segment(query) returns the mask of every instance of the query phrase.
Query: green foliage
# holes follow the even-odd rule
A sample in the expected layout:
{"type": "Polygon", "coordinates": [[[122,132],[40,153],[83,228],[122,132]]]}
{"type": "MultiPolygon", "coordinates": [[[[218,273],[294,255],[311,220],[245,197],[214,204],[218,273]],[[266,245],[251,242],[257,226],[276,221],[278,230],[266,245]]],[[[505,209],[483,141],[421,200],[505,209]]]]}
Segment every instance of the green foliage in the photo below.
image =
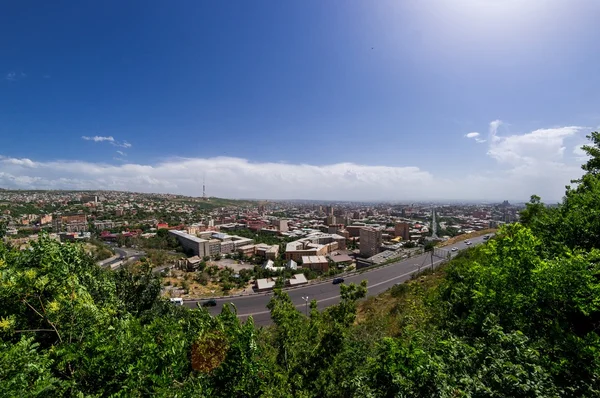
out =
{"type": "Polygon", "coordinates": [[[291,242],[294,238],[280,237],[271,233],[259,232],[261,231],[255,232],[248,229],[242,229],[234,231],[236,235],[252,239],[257,243],[262,243],[270,245],[278,245],[278,244],[291,242]]]}
{"type": "Polygon", "coordinates": [[[33,342],[33,338],[28,338],[22,337],[16,344],[0,343],[0,396],[5,397],[41,397],[59,395],[66,386],[66,383],[53,376],[51,370],[52,361],[47,354],[41,354],[37,351],[40,344],[33,342]]]}
{"type": "Polygon", "coordinates": [[[600,173],[600,132],[593,132],[586,136],[591,143],[583,146],[581,148],[589,157],[588,161],[583,165],[582,164],[582,169],[586,171],[587,174],[595,176],[600,173]]]}

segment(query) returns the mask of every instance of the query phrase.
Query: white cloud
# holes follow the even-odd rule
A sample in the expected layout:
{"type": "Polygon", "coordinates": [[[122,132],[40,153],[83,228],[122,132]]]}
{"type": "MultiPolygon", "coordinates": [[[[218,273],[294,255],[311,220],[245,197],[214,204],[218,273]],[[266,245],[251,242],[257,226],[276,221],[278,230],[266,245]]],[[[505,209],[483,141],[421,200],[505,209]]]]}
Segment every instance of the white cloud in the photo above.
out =
{"type": "Polygon", "coordinates": [[[500,136],[497,135],[497,126],[490,125],[490,146],[487,154],[499,162],[516,166],[527,164],[530,165],[548,162],[559,162],[563,160],[565,147],[564,144],[567,138],[574,136],[585,128],[577,126],[572,126],[543,129],[539,129],[532,132],[520,135],[500,136]]]}
{"type": "MultiPolygon", "coordinates": [[[[146,192],[175,193],[196,196],[202,195],[202,180],[205,175],[208,195],[235,198],[369,200],[526,200],[533,194],[537,194],[547,201],[559,200],[564,195],[564,186],[582,175],[580,167],[584,156],[579,143],[584,142],[581,126],[570,126],[541,129],[521,134],[499,135],[498,131],[503,122],[496,120],[490,123],[487,153],[492,163],[487,171],[481,167],[472,172],[470,166],[465,166],[465,170],[451,178],[436,176],[426,170],[414,166],[400,167],[376,166],[352,163],[338,163],[321,166],[302,164],[255,162],[232,157],[198,158],[177,158],[157,163],[143,164],[127,163],[125,150],[116,150],[118,164],[93,163],[82,161],[51,161],[41,162],[24,158],[0,157],[0,187],[11,188],[74,189],[107,189],[146,192]],[[573,148],[573,154],[564,155],[566,147],[573,148]]],[[[94,136],[83,139],[98,142],[106,142],[122,148],[132,147],[127,141],[120,142],[111,137],[94,136]]],[[[480,133],[467,138],[483,141],[480,133]]]]}
{"type": "Polygon", "coordinates": [[[500,120],[495,120],[490,123],[489,130],[489,141],[492,143],[498,140],[497,133],[498,128],[502,125],[502,121],[500,120]]]}
{"type": "Polygon", "coordinates": [[[110,136],[82,136],[82,139],[85,140],[97,142],[107,142],[116,147],[127,148],[131,148],[132,146],[131,144],[126,141],[120,142],[114,139],[114,137],[110,136]]]}
{"type": "Polygon", "coordinates": [[[179,158],[155,164],[142,164],[126,163],[123,158],[117,158],[124,163],[116,165],[78,161],[61,161],[39,162],[28,159],[0,157],[0,186],[8,188],[75,189],[108,189],[147,192],[176,193],[197,196],[201,195],[202,181],[205,174],[208,195],[235,198],[372,200],[504,200],[527,200],[531,194],[536,193],[548,200],[560,199],[564,192],[564,185],[578,176],[578,167],[568,167],[559,163],[548,163],[546,168],[533,168],[522,165],[494,173],[464,174],[452,179],[437,177],[417,167],[401,167],[373,166],[350,163],[340,163],[318,166],[308,164],[258,163],[239,158],[226,157],[206,158],[179,158]]]}
{"type": "Polygon", "coordinates": [[[85,140],[97,142],[101,142],[105,141],[110,142],[115,142],[114,138],[111,136],[92,136],[94,137],[88,136],[82,136],[82,139],[85,140]]]}
{"type": "Polygon", "coordinates": [[[478,143],[483,143],[487,140],[480,138],[480,133],[476,132],[471,132],[469,133],[468,133],[464,136],[471,139],[472,138],[478,143]]]}

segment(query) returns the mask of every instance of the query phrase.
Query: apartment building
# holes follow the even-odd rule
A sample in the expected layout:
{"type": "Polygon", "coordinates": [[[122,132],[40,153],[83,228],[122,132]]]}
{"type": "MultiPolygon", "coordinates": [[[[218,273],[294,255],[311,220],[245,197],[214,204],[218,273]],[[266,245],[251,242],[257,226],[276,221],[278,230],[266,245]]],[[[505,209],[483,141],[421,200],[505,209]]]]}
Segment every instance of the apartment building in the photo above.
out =
{"type": "Polygon", "coordinates": [[[349,225],[345,228],[348,233],[350,238],[357,237],[361,236],[360,235],[360,233],[361,229],[366,225],[362,224],[358,225],[354,224],[355,225],[349,225]]]}
{"type": "Polygon", "coordinates": [[[365,227],[360,230],[360,242],[359,247],[360,251],[360,255],[367,258],[375,255],[379,253],[379,249],[382,243],[382,232],[374,228],[369,227],[365,227]]]}
{"type": "Polygon", "coordinates": [[[408,223],[403,222],[401,223],[396,223],[394,228],[394,232],[396,237],[401,237],[403,241],[407,241],[410,240],[410,227],[408,223]]]}
{"type": "Polygon", "coordinates": [[[289,229],[288,224],[288,220],[276,220],[272,221],[272,224],[278,232],[287,232],[289,229]]]}
{"type": "Polygon", "coordinates": [[[43,215],[40,219],[40,225],[44,225],[48,224],[52,222],[53,218],[51,214],[46,214],[48,215],[43,215]]]}
{"type": "Polygon", "coordinates": [[[104,220],[100,221],[94,221],[93,224],[96,229],[101,230],[111,229],[115,227],[115,225],[114,221],[110,220],[104,220]]]}

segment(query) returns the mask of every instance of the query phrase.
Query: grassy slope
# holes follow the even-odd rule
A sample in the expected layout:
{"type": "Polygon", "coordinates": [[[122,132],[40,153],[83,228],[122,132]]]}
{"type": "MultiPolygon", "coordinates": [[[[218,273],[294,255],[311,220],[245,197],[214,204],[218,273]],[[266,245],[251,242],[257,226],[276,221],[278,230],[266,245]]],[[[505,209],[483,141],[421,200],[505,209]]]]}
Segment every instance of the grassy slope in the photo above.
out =
{"type": "Polygon", "coordinates": [[[424,327],[434,315],[430,312],[431,308],[425,305],[426,300],[432,295],[443,280],[445,273],[444,266],[432,272],[428,269],[412,279],[389,289],[378,296],[372,296],[362,301],[358,305],[356,324],[367,329],[376,330],[383,336],[398,336],[403,328],[409,325],[416,328],[424,327]]]}

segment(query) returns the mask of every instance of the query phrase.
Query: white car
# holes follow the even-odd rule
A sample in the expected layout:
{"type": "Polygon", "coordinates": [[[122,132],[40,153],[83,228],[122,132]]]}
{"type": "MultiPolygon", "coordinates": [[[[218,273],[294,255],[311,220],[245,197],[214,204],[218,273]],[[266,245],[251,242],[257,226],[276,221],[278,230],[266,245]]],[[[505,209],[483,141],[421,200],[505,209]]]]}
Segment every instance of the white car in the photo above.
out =
{"type": "Polygon", "coordinates": [[[454,247],[450,250],[453,252],[459,251],[458,250],[458,248],[456,247],[454,247]]]}
{"type": "Polygon", "coordinates": [[[465,243],[467,245],[471,245],[471,242],[467,240],[465,243]]]}

